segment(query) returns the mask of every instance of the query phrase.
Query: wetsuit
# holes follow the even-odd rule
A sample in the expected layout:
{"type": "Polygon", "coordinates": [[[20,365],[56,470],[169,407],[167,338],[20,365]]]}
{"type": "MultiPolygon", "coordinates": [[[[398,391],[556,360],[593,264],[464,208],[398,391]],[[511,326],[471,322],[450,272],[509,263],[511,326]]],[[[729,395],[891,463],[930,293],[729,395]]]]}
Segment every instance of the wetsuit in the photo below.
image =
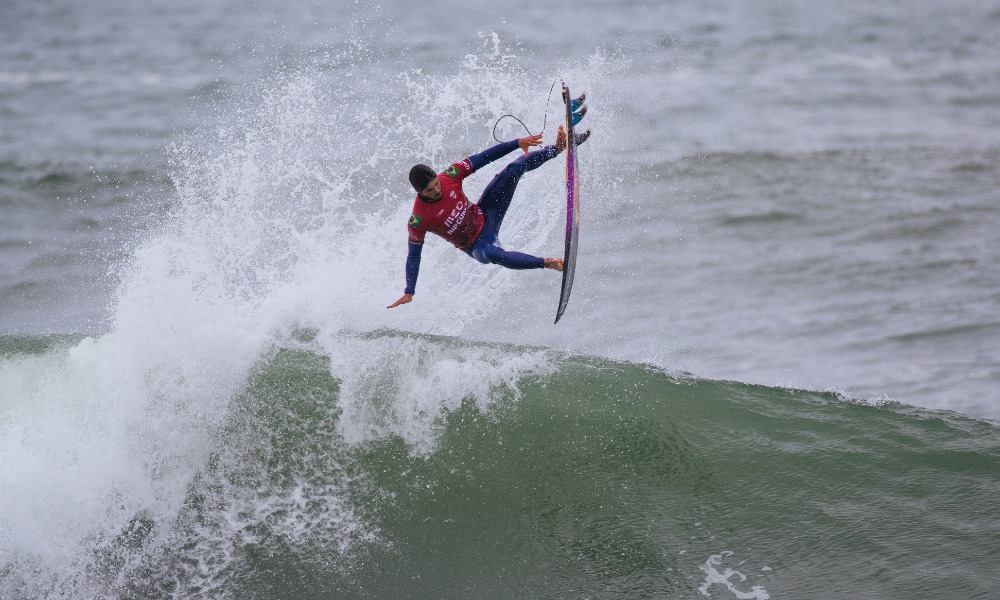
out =
{"type": "Polygon", "coordinates": [[[548,146],[512,161],[486,187],[477,204],[470,203],[462,188],[462,180],[482,167],[506,155],[519,147],[517,140],[499,144],[459,162],[454,163],[437,176],[442,188],[441,200],[429,201],[418,194],[414,202],[413,212],[408,223],[409,250],[406,262],[406,283],[405,294],[413,294],[418,276],[422,246],[427,232],[436,233],[483,264],[493,263],[512,269],[530,269],[543,268],[545,262],[542,258],[503,249],[498,243],[498,232],[520,178],[524,173],[540,166],[558,154],[554,146],[548,146]]]}

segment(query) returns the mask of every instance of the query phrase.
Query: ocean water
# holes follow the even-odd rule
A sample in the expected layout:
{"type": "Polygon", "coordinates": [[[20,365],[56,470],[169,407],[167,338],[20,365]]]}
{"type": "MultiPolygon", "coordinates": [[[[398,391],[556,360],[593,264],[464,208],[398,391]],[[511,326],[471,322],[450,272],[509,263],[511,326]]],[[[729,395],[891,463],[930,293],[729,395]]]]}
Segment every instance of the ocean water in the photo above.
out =
{"type": "MultiPolygon", "coordinates": [[[[0,544],[0,598],[1000,598],[1000,429],[1000,208],[999,2],[873,2],[843,9],[790,1],[775,4],[588,2],[458,6],[442,3],[211,2],[48,1],[0,5],[0,544]],[[403,288],[404,226],[413,199],[404,174],[415,161],[442,166],[491,145],[496,119],[511,113],[552,141],[562,102],[550,87],[561,78],[588,96],[591,138],[580,150],[583,201],[579,259],[572,302],[557,326],[558,274],[484,268],[439,240],[426,244],[415,302],[387,312],[403,288]]],[[[561,256],[564,171],[557,161],[524,177],[501,233],[506,247],[544,256],[561,256]]],[[[466,180],[474,199],[505,160],[466,180]]],[[[507,118],[496,129],[502,139],[524,132],[507,118]]]]}

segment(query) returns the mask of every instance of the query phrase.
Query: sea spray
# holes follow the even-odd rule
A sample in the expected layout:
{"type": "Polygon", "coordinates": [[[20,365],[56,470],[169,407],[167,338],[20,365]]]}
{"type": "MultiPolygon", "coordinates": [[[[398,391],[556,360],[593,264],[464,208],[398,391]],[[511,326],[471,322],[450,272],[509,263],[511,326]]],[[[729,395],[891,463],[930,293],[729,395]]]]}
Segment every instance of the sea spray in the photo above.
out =
{"type": "Polygon", "coordinates": [[[403,440],[415,455],[426,456],[434,452],[445,429],[447,416],[470,400],[481,413],[488,414],[494,403],[503,398],[516,400],[519,395],[518,381],[522,378],[551,372],[552,367],[547,353],[537,348],[512,352],[505,348],[488,344],[470,346],[445,339],[427,338],[383,331],[359,337],[343,336],[322,340],[320,346],[331,359],[331,372],[339,383],[338,403],[342,412],[338,424],[340,434],[347,443],[354,445],[396,438],[403,440]]]}
{"type": "MultiPolygon", "coordinates": [[[[358,543],[371,543],[378,530],[351,501],[350,488],[367,478],[354,472],[345,449],[400,438],[414,455],[432,454],[445,430],[447,416],[470,398],[480,412],[516,392],[520,377],[549,370],[542,351],[458,346],[391,336],[360,339],[356,333],[412,321],[414,311],[384,311],[401,281],[405,228],[412,191],[385,173],[405,173],[404,165],[429,156],[442,163],[488,146],[486,119],[496,111],[521,111],[509,91],[524,83],[521,74],[470,59],[467,72],[443,79],[411,73],[401,74],[402,92],[358,98],[363,68],[347,66],[331,90],[310,70],[278,76],[260,96],[241,105],[216,130],[199,132],[171,148],[175,193],[164,216],[116,268],[118,283],[109,333],[53,346],[40,355],[6,357],[3,452],[2,589],[7,597],[45,595],[59,589],[75,595],[167,593],[165,582],[179,577],[190,596],[209,596],[227,581],[225,574],[262,543],[259,528],[266,527],[274,544],[299,548],[335,539],[340,560],[326,555],[320,560],[346,566],[358,543]],[[252,391],[255,379],[301,331],[313,331],[309,346],[327,357],[326,375],[337,387],[316,398],[318,411],[332,420],[303,452],[319,461],[303,471],[301,460],[291,459],[296,476],[274,478],[267,445],[287,446],[268,423],[259,439],[260,397],[252,391]],[[325,436],[332,440],[332,458],[313,453],[325,436]],[[425,102],[435,110],[413,110],[403,98],[425,102]]],[[[469,259],[442,243],[428,249],[421,284],[421,329],[456,334],[498,310],[491,298],[509,287],[511,274],[501,269],[453,269],[450,263],[469,259]]],[[[509,217],[521,249],[536,252],[547,243],[547,214],[559,198],[545,180],[558,178],[556,170],[523,186],[535,200],[509,217]]],[[[479,175],[481,188],[490,180],[488,172],[479,175]]]]}

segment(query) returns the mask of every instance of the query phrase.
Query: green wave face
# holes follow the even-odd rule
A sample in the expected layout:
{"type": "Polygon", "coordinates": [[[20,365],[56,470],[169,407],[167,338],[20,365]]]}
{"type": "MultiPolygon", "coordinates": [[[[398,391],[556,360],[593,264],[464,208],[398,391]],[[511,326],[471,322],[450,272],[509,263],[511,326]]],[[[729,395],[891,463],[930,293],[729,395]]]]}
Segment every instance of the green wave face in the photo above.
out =
{"type": "Polygon", "coordinates": [[[830,593],[886,597],[920,597],[934,591],[963,590],[971,597],[989,592],[979,567],[996,545],[997,521],[987,508],[1000,480],[996,427],[947,414],[850,404],[832,395],[705,381],[683,381],[641,366],[582,359],[562,360],[555,375],[519,384],[520,399],[484,418],[469,405],[451,415],[438,452],[416,461],[400,445],[389,444],[357,454],[378,493],[366,497],[392,549],[377,552],[377,567],[359,572],[358,589],[379,590],[382,597],[679,597],[706,585],[724,597],[768,597],[823,597],[830,593]],[[721,577],[731,567],[747,577],[721,577]]]}
{"type": "MultiPolygon", "coordinates": [[[[388,361],[360,375],[337,373],[329,356],[308,346],[281,350],[263,362],[230,406],[212,454],[190,482],[181,512],[168,520],[140,511],[125,528],[91,549],[88,582],[101,581],[121,597],[342,598],[497,598],[830,597],[914,598],[946,593],[964,597],[988,597],[1000,576],[984,570],[1000,540],[994,500],[1000,488],[1000,437],[993,423],[895,405],[875,406],[853,403],[836,395],[697,379],[643,366],[527,348],[475,344],[452,339],[381,332],[355,337],[355,347],[389,353],[388,361]],[[427,393],[401,383],[418,379],[444,399],[453,381],[441,388],[441,373],[475,379],[481,371],[527,355],[531,366],[453,402],[410,402],[427,393]],[[391,366],[396,357],[419,355],[403,372],[391,366]]],[[[30,589],[13,585],[16,560],[7,565],[6,589],[30,589]]]]}
{"type": "MultiPolygon", "coordinates": [[[[348,445],[338,435],[338,385],[321,356],[284,352],[259,375],[246,395],[271,446],[261,472],[277,488],[306,480],[316,489],[338,489],[363,527],[347,533],[316,520],[316,535],[281,548],[289,572],[277,580],[306,596],[324,589],[340,597],[377,598],[478,597],[658,597],[692,594],[709,582],[708,591],[778,597],[843,594],[915,597],[940,590],[964,590],[971,598],[989,587],[978,568],[996,546],[997,522],[987,509],[1000,483],[997,430],[992,424],[898,406],[875,407],[850,403],[834,395],[680,378],[643,366],[578,357],[557,357],[553,373],[523,376],[515,386],[493,389],[494,404],[484,413],[474,397],[440,417],[435,450],[420,454],[399,435],[348,445]],[[346,537],[357,543],[341,555],[329,543],[346,537]],[[748,578],[723,577],[729,567],[748,578]]],[[[266,580],[273,549],[257,548],[268,560],[240,570],[266,580]]],[[[228,583],[247,592],[262,584],[234,578],[228,583]]],[[[431,339],[430,346],[454,346],[456,342],[431,339]]]]}

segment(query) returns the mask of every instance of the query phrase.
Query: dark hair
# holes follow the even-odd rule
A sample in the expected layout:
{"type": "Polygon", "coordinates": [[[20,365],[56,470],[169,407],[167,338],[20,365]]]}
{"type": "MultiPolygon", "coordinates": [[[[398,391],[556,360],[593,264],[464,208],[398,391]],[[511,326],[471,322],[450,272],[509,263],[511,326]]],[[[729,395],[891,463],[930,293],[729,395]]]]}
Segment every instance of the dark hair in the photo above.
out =
{"type": "Polygon", "coordinates": [[[417,192],[423,191],[431,181],[437,177],[436,172],[429,166],[422,164],[417,164],[412,167],[408,176],[410,182],[417,192]]]}

